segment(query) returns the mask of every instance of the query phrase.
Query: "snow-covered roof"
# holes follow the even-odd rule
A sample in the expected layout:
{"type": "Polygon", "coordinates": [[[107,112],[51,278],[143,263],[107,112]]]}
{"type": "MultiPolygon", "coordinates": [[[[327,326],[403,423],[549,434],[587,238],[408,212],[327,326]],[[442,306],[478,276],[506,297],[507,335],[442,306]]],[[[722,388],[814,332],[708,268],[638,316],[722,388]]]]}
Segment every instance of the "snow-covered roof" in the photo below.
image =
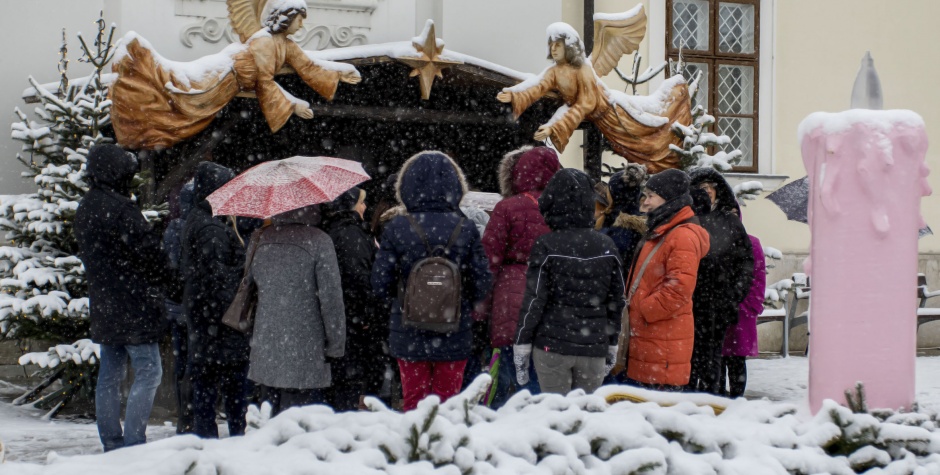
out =
{"type": "MultiPolygon", "coordinates": [[[[354,65],[362,64],[369,60],[373,62],[403,58],[421,58],[422,56],[414,47],[412,41],[399,41],[386,43],[354,46],[315,51],[306,51],[307,55],[313,59],[350,63],[354,65]]],[[[533,75],[517,71],[488,61],[451,50],[445,48],[437,57],[446,61],[457,61],[469,66],[496,73],[515,81],[524,81],[533,75]]],[[[458,70],[473,71],[468,68],[462,68],[462,64],[453,66],[458,70]]]]}

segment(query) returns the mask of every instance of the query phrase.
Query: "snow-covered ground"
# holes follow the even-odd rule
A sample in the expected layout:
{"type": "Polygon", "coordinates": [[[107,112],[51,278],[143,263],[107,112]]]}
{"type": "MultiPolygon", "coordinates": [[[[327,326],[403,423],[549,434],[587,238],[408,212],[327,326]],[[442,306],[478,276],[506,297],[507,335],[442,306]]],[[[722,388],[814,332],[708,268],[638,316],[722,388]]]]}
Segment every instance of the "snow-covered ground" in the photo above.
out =
{"type": "MultiPolygon", "coordinates": [[[[248,464],[261,472],[236,469],[233,473],[332,473],[329,471],[290,471],[290,459],[294,458],[304,466],[325,469],[324,462],[334,461],[351,469],[355,466],[370,467],[369,473],[450,473],[435,471],[430,464],[414,468],[418,472],[410,472],[403,466],[389,464],[376,444],[385,442],[393,452],[406,451],[395,437],[413,423],[421,424],[420,415],[402,416],[391,413],[334,415],[322,408],[288,413],[276,419],[242,441],[201,441],[191,436],[169,440],[153,445],[153,450],[130,449],[100,458],[101,464],[110,468],[97,473],[123,473],[119,467],[124,464],[147,473],[180,473],[198,465],[202,468],[193,473],[208,473],[211,466],[237,468],[236,460],[255,460],[241,452],[251,452],[258,459],[248,464]],[[369,440],[372,451],[366,450],[359,459],[347,457],[345,450],[362,445],[369,440]],[[151,470],[151,464],[172,460],[178,472],[169,466],[151,470]],[[282,451],[286,459],[280,460],[270,451],[282,451]],[[366,420],[382,429],[366,427],[366,420]]],[[[766,421],[769,414],[802,407],[806,398],[808,363],[807,358],[794,357],[787,359],[752,360],[748,362],[749,376],[747,397],[752,399],[767,398],[794,404],[731,406],[727,415],[716,419],[708,409],[679,405],[662,413],[640,404],[635,414],[629,416],[615,411],[610,414],[612,420],[640,417],[632,423],[653,425],[676,424],[678,429],[689,423],[706,440],[728,438],[734,444],[752,444],[745,438],[738,438],[739,432],[770,429],[766,421]],[[725,429],[735,434],[718,436],[725,429]]],[[[86,473],[82,470],[97,466],[97,458],[79,457],[67,461],[63,457],[101,453],[95,424],[39,420],[35,411],[2,402],[0,406],[0,437],[6,448],[7,465],[0,465],[0,475],[11,473],[86,473]],[[14,462],[51,463],[50,471],[14,462]]],[[[521,440],[514,442],[499,433],[513,426],[491,420],[492,412],[480,407],[465,417],[489,422],[492,428],[475,425],[462,426],[463,409],[442,407],[445,421],[437,422],[448,441],[452,434],[469,435],[472,454],[461,448],[457,439],[451,441],[458,452],[449,454],[450,459],[486,473],[494,473],[491,468],[498,467],[497,473],[523,460],[532,449],[497,447],[494,442],[481,444],[479,438],[484,432],[500,444],[549,443],[544,450],[565,450],[551,445],[560,442],[550,437],[542,442],[521,440]]],[[[538,466],[546,469],[585,460],[600,471],[589,473],[624,473],[616,469],[630,467],[638,460],[652,463],[664,459],[672,466],[680,461],[702,469],[722,464],[721,458],[691,457],[688,447],[677,448],[675,440],[663,446],[650,427],[628,430],[634,437],[645,438],[659,454],[642,452],[643,444],[628,451],[635,454],[629,459],[612,455],[606,460],[568,454],[551,463],[538,462],[538,466]]],[[[807,444],[805,456],[817,462],[806,466],[830,466],[821,460],[813,438],[825,437],[823,427],[831,428],[832,424],[821,423],[817,421],[803,427],[794,420],[774,424],[776,435],[766,437],[778,444],[782,438],[793,437],[794,443],[807,444]]],[[[922,406],[935,411],[940,410],[940,357],[922,357],[917,359],[917,397],[922,406]]],[[[596,402],[578,397],[569,409],[559,407],[570,403],[542,399],[538,406],[554,411],[539,419],[561,417],[565,414],[583,421],[585,428],[579,430],[611,437],[594,416],[596,402]]],[[[174,436],[174,428],[166,426],[151,426],[147,439],[154,441],[174,436]]],[[[505,415],[525,426],[524,414],[534,415],[536,408],[521,406],[505,415]]],[[[747,445],[747,455],[758,458],[770,456],[769,449],[747,445]]],[[[743,461],[728,473],[749,473],[750,464],[743,461]]],[[[532,431],[559,430],[560,419],[532,431]]],[[[0,384],[0,394],[9,395],[17,389],[0,384]]],[[[529,473],[534,464],[519,468],[515,473],[529,473]]],[[[421,443],[428,447],[437,443],[424,436],[421,443]]],[[[563,469],[532,472],[537,473],[566,473],[563,469]]],[[[940,473],[940,458],[937,465],[926,473],[940,473]]],[[[759,473],[779,473],[775,468],[759,473]]],[[[576,441],[571,450],[581,451],[576,441]]],[[[834,464],[831,473],[841,473],[834,464]]],[[[354,470],[341,473],[358,473],[354,470]]]]}
{"type": "MultiPolygon", "coordinates": [[[[8,401],[24,392],[22,388],[0,381],[0,395],[3,399],[0,403],[0,442],[4,443],[7,460],[37,463],[45,463],[49,455],[54,452],[59,456],[64,456],[101,453],[101,446],[95,424],[59,420],[47,421],[39,418],[46,412],[28,407],[11,405],[8,401]]],[[[151,426],[148,430],[148,440],[156,440],[166,438],[175,434],[175,428],[164,426],[151,426]]]]}
{"type": "MultiPolygon", "coordinates": [[[[792,357],[785,359],[756,359],[747,361],[748,373],[748,382],[745,396],[750,399],[758,399],[764,397],[777,401],[784,401],[802,404],[807,400],[808,374],[808,359],[803,357],[792,357]]],[[[917,357],[916,362],[916,398],[921,406],[940,412],[940,357],[917,357]]]]}

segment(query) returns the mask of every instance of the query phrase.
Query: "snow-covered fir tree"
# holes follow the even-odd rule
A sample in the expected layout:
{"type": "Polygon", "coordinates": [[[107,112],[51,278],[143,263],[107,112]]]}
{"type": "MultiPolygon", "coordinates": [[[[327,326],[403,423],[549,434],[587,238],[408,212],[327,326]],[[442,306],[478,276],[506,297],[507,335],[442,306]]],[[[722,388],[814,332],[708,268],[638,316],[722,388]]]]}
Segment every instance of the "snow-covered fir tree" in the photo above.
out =
{"type": "MultiPolygon", "coordinates": [[[[83,265],[77,256],[77,246],[72,225],[79,202],[89,187],[83,175],[88,151],[94,145],[114,141],[104,134],[109,128],[111,102],[107,96],[108,75],[104,71],[114,52],[113,38],[115,27],[98,18],[96,36],[90,44],[79,33],[78,38],[82,48],[80,61],[91,64],[93,70],[89,76],[74,81],[68,78],[68,49],[64,31],[59,61],[60,81],[57,89],[47,88],[30,76],[28,80],[39,103],[32,118],[17,107],[14,111],[19,120],[12,125],[12,137],[22,143],[22,152],[15,157],[27,168],[23,176],[34,181],[38,188],[36,193],[0,198],[0,230],[4,231],[8,245],[0,247],[0,340],[47,340],[58,344],[47,352],[24,355],[20,364],[37,364],[50,370],[62,363],[68,366],[60,376],[63,382],[74,384],[91,377],[96,363],[96,347],[87,340],[89,328],[89,309],[83,265]]],[[[149,219],[159,219],[161,212],[151,210],[144,213],[149,219]]]]}

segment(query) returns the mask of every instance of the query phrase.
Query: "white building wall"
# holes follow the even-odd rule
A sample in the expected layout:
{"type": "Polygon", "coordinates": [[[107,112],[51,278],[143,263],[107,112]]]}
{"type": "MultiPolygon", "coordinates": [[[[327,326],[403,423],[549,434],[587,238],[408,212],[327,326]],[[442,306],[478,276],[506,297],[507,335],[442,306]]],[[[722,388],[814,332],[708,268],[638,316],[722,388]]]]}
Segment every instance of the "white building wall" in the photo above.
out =
{"type": "Polygon", "coordinates": [[[6,0],[0,3],[0,41],[5,47],[0,59],[0,115],[0,172],[0,194],[12,194],[32,192],[36,190],[36,185],[20,176],[25,169],[15,158],[21,147],[10,138],[10,125],[16,118],[13,111],[15,106],[30,114],[35,106],[24,104],[20,97],[21,92],[30,86],[26,78],[31,75],[41,83],[58,82],[57,64],[62,37],[62,28],[66,28],[69,44],[70,76],[77,77],[90,70],[89,66],[78,62],[80,47],[74,35],[79,31],[89,33],[95,31],[94,23],[102,6],[102,0],[38,0],[20,1],[6,0]]]}

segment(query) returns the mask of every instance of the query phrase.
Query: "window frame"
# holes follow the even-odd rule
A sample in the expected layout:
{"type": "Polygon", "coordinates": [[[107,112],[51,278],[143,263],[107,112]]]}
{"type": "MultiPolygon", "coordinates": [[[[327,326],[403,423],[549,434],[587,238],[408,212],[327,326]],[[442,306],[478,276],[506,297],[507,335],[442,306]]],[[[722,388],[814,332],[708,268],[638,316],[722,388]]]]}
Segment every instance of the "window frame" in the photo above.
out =
{"type": "MultiPolygon", "coordinates": [[[[708,51],[698,50],[682,50],[682,56],[685,63],[708,63],[708,104],[710,109],[706,112],[716,118],[716,122],[713,126],[717,133],[717,119],[722,118],[749,118],[753,120],[752,143],[751,147],[752,161],[751,166],[734,166],[732,172],[740,172],[755,173],[759,171],[759,139],[760,129],[759,118],[760,108],[759,104],[760,80],[760,0],[707,0],[709,4],[709,47],[708,51]],[[754,6],[754,53],[738,53],[718,52],[718,11],[721,3],[749,4],[754,6]],[[753,67],[754,74],[753,95],[753,108],[751,114],[718,114],[718,67],[723,64],[753,67]]],[[[667,58],[671,60],[678,60],[679,48],[672,48],[673,30],[673,5],[675,0],[666,0],[665,50],[667,58]]],[[[717,151],[717,147],[710,147],[709,153],[713,154],[717,151]]],[[[670,73],[667,68],[667,78],[670,73]]]]}

